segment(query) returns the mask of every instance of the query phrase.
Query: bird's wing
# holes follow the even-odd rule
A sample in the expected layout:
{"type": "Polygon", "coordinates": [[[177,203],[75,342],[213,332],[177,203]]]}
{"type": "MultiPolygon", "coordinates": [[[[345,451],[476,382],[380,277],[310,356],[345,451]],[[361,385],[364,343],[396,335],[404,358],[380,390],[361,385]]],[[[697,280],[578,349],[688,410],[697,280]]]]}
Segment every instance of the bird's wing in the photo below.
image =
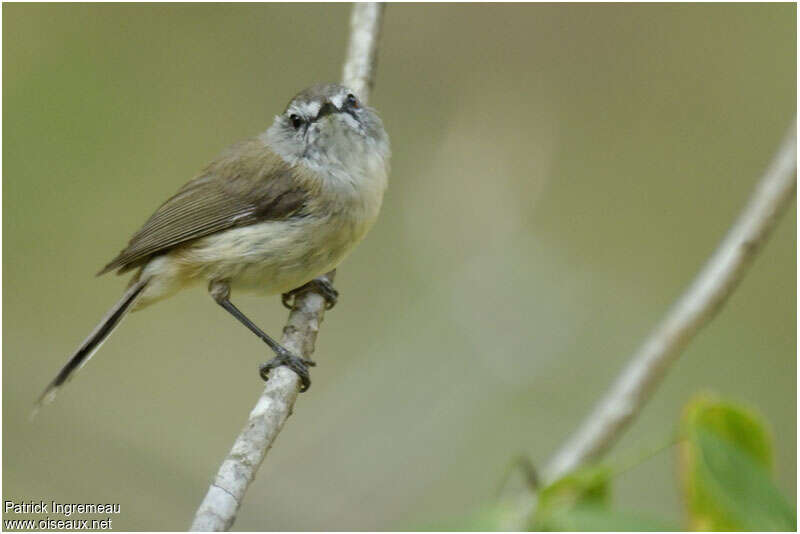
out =
{"type": "Polygon", "coordinates": [[[125,249],[97,274],[102,274],[117,269],[122,273],[146,262],[150,257],[183,243],[230,228],[270,220],[281,220],[301,212],[307,200],[307,191],[296,177],[297,170],[286,163],[259,142],[251,141],[230,149],[227,154],[211,165],[199,176],[186,184],[160,207],[131,239],[125,249]]]}

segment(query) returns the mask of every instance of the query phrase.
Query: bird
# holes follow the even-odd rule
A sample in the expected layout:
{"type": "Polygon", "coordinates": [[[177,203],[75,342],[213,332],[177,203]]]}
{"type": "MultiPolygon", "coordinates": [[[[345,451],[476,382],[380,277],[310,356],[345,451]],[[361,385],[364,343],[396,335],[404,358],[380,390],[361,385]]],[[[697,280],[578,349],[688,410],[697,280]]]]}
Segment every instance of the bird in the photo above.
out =
{"type": "Polygon", "coordinates": [[[320,291],[331,308],[339,295],[324,274],[337,267],[373,225],[379,213],[388,181],[391,149],[388,136],[376,111],[364,105],[353,90],[339,83],[317,84],[297,93],[264,133],[230,146],[158,208],[128,242],[127,246],[98,273],[133,273],[124,294],[74,352],[36,401],[35,410],[53,400],[59,390],[94,354],[129,312],[143,309],[191,286],[205,285],[212,299],[263,341],[276,355],[258,367],[261,378],[268,381],[270,370],[285,364],[300,376],[300,391],[306,391],[311,384],[308,367],[316,364],[290,352],[262,330],[231,302],[231,292],[252,291],[267,295],[281,294],[284,305],[294,296],[313,287],[320,291]]]}

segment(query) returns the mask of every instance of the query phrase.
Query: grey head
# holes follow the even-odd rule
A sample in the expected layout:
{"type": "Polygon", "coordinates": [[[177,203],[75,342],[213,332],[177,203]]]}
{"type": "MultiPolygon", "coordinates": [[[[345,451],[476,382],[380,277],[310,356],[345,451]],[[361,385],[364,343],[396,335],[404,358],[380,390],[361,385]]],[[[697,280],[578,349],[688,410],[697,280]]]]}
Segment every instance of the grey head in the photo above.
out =
{"type": "Polygon", "coordinates": [[[341,84],[322,84],[310,87],[297,94],[290,102],[282,114],[275,117],[273,124],[262,136],[265,142],[289,164],[302,163],[316,170],[351,172],[377,158],[384,160],[389,158],[389,141],[380,119],[374,109],[364,106],[353,91],[341,84]]]}

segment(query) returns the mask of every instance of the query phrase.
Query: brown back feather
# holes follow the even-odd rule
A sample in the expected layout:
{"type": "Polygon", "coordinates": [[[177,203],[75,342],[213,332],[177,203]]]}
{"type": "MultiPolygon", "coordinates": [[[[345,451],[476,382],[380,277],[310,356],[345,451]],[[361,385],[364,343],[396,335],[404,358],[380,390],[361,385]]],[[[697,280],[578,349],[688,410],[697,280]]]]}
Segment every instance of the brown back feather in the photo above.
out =
{"type": "Polygon", "coordinates": [[[300,213],[307,200],[307,180],[300,179],[303,174],[285,162],[256,138],[233,146],[196,178],[186,184],[160,207],[131,239],[125,249],[98,273],[98,275],[117,269],[122,273],[143,264],[154,255],[164,252],[180,244],[227,229],[269,220],[281,220],[300,213]]]}

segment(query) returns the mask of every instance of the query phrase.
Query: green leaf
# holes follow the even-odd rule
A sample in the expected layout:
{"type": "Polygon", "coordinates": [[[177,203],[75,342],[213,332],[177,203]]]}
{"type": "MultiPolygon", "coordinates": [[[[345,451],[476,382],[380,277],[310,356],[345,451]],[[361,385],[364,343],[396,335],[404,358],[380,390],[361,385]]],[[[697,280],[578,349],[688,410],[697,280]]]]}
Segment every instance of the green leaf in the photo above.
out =
{"type": "Polygon", "coordinates": [[[705,490],[718,511],[735,526],[745,530],[790,531],[796,530],[796,517],[794,511],[772,481],[769,472],[756,462],[752,456],[732,442],[700,426],[697,430],[696,437],[700,452],[700,460],[698,464],[698,473],[703,482],[705,490]]]}
{"type": "Polygon", "coordinates": [[[796,530],[796,514],[772,481],[770,470],[773,459],[771,437],[762,418],[751,410],[707,396],[701,396],[689,403],[685,412],[682,427],[686,440],[682,447],[681,468],[691,527],[698,530],[796,530]]]}
{"type": "Polygon", "coordinates": [[[725,401],[720,400],[709,394],[701,394],[689,402],[685,410],[683,425],[686,433],[690,435],[693,429],[702,427],[734,443],[744,451],[750,454],[754,459],[768,469],[772,468],[773,463],[772,446],[772,437],[767,425],[762,416],[749,408],[725,401]]]}
{"type": "Polygon", "coordinates": [[[530,526],[531,530],[568,531],[653,531],[676,530],[676,526],[632,513],[616,511],[610,508],[610,488],[611,470],[606,466],[594,465],[581,468],[565,476],[544,488],[539,493],[535,518],[530,526]]]}
{"type": "Polygon", "coordinates": [[[530,526],[531,530],[577,530],[566,527],[574,519],[570,513],[578,507],[587,506],[599,509],[607,506],[610,498],[610,470],[606,467],[598,465],[593,465],[578,469],[566,475],[540,490],[535,515],[530,526]]]}
{"type": "Polygon", "coordinates": [[[609,483],[611,472],[608,467],[597,465],[581,468],[564,476],[541,490],[539,496],[537,509],[545,513],[548,509],[567,505],[588,504],[603,505],[608,504],[610,496],[610,488],[609,483]]]}

